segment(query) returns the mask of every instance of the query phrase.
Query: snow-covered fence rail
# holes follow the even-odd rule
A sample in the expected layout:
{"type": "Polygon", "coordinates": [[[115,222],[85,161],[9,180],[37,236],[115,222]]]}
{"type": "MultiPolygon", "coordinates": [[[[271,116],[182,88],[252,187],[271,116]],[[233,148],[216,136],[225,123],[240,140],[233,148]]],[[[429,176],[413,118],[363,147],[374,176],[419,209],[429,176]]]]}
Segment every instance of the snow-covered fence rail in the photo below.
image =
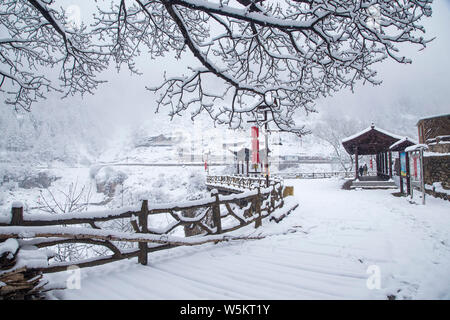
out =
{"type": "MultiPolygon", "coordinates": [[[[214,176],[207,176],[206,180],[206,184],[208,188],[214,188],[223,189],[227,191],[236,192],[243,192],[243,191],[260,187],[266,186],[267,181],[265,177],[261,176],[249,176],[249,177],[241,175],[216,175],[214,176]]],[[[278,184],[282,184],[282,179],[275,177],[271,177],[269,180],[269,186],[274,186],[278,184]]]]}
{"type": "Polygon", "coordinates": [[[80,267],[90,267],[133,257],[138,257],[138,263],[147,264],[148,253],[180,246],[243,239],[251,239],[251,237],[226,235],[224,234],[254,223],[255,228],[261,226],[263,218],[267,217],[284,205],[283,192],[283,186],[280,182],[265,188],[257,188],[243,193],[228,195],[219,195],[217,190],[213,190],[210,197],[200,200],[178,203],[149,205],[147,200],[142,201],[141,207],[129,207],[118,210],[68,213],[58,215],[44,214],[24,214],[23,207],[17,204],[13,207],[9,221],[0,220],[0,247],[5,239],[16,239],[21,247],[27,247],[34,246],[40,249],[68,243],[81,243],[106,247],[113,253],[105,255],[77,261],[51,262],[52,254],[48,256],[49,263],[45,266],[40,265],[39,270],[45,273],[62,271],[73,265],[80,267]],[[101,223],[117,219],[129,219],[135,232],[123,232],[115,230],[103,229],[101,223]],[[155,228],[147,224],[149,216],[165,213],[172,215],[174,221],[163,228],[155,228]],[[170,232],[179,226],[191,228],[197,227],[202,232],[198,235],[187,237],[170,236],[170,232]],[[118,247],[116,242],[137,242],[139,247],[125,250],[118,247]],[[195,217],[188,217],[185,213],[197,209],[195,217]]]}
{"type": "Polygon", "coordinates": [[[353,171],[351,172],[339,171],[336,171],[332,172],[304,172],[282,173],[276,173],[276,175],[286,179],[323,179],[335,177],[350,178],[354,178],[355,176],[353,171]]]}

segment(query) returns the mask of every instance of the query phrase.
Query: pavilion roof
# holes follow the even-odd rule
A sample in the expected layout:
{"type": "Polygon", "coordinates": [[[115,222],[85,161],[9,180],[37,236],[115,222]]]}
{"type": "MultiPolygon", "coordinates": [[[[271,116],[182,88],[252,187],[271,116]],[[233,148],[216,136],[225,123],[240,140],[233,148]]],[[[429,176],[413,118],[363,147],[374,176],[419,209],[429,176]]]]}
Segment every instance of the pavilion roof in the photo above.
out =
{"type": "Polygon", "coordinates": [[[414,140],[408,137],[404,137],[395,143],[390,146],[389,149],[392,151],[404,151],[406,148],[416,144],[418,143],[414,140]]]}
{"type": "Polygon", "coordinates": [[[403,138],[403,137],[391,133],[385,130],[378,128],[372,124],[371,126],[365,129],[358,133],[346,138],[341,141],[346,151],[350,154],[355,154],[356,147],[358,150],[358,155],[367,155],[376,154],[382,152],[388,151],[390,146],[403,138]]]}

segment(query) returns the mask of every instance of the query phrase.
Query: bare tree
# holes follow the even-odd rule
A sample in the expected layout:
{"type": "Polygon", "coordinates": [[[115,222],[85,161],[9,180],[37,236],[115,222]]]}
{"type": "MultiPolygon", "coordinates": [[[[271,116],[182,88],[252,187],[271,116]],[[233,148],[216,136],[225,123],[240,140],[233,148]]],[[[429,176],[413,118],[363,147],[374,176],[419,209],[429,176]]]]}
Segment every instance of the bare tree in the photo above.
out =
{"type": "MultiPolygon", "coordinates": [[[[315,136],[326,142],[333,148],[335,156],[338,160],[340,165],[345,172],[351,171],[354,164],[354,157],[345,150],[342,144],[343,139],[352,135],[359,129],[362,129],[362,125],[357,120],[344,117],[332,116],[328,114],[322,121],[318,122],[312,131],[315,136]]],[[[360,157],[357,159],[361,159],[361,155],[360,157]]]]}
{"type": "Polygon", "coordinates": [[[46,190],[48,194],[47,198],[41,190],[40,196],[37,202],[40,210],[53,214],[58,214],[70,212],[79,212],[86,211],[89,205],[89,203],[92,193],[92,189],[90,185],[87,189],[85,185],[81,187],[81,189],[78,188],[78,182],[69,184],[67,191],[59,190],[58,189],[59,195],[57,195],[49,189],[46,190]]]}
{"type": "MultiPolygon", "coordinates": [[[[419,35],[426,31],[419,23],[422,18],[431,16],[431,0],[249,0],[115,0],[108,9],[100,8],[88,33],[91,38],[100,40],[100,52],[87,48],[90,43],[81,31],[75,34],[59,31],[58,24],[51,22],[57,15],[51,9],[45,10],[38,5],[43,1],[16,1],[29,9],[29,14],[47,18],[48,23],[44,28],[52,28],[54,38],[58,37],[59,51],[81,65],[92,63],[90,70],[103,67],[103,53],[107,51],[119,66],[125,63],[134,72],[139,72],[134,65],[135,58],[146,52],[150,58],[161,57],[173,51],[178,59],[187,50],[199,61],[199,67],[191,66],[189,74],[165,79],[159,87],[147,89],[159,93],[158,107],[169,107],[171,116],[182,115],[189,109],[193,118],[203,112],[208,113],[215,122],[237,128],[243,125],[245,117],[255,117],[260,104],[269,104],[270,119],[279,129],[294,132],[301,135],[307,132],[304,127],[296,128],[293,119],[294,112],[301,110],[308,112],[314,111],[314,100],[346,87],[352,88],[357,81],[379,84],[373,65],[383,60],[391,59],[400,63],[410,63],[410,60],[398,54],[397,43],[409,43],[425,47],[428,41],[419,35]],[[80,40],[73,43],[72,37],[80,40]]],[[[83,85],[78,85],[78,81],[67,82],[69,86],[75,84],[72,91],[91,89],[96,85],[89,72],[81,77],[83,85]]],[[[29,24],[36,28],[42,20],[37,18],[29,24]]]]}
{"type": "Polygon", "coordinates": [[[0,4],[0,91],[5,97],[5,103],[13,106],[17,109],[22,108],[29,111],[33,102],[43,98],[48,91],[58,91],[63,92],[67,95],[77,93],[92,93],[101,81],[95,78],[97,73],[106,68],[110,53],[103,52],[101,46],[92,44],[92,35],[85,26],[66,28],[67,22],[63,11],[54,9],[52,0],[2,0],[0,4]],[[50,74],[52,69],[56,69],[55,74],[59,81],[55,84],[50,74]]]}
{"type": "MultiPolygon", "coordinates": [[[[70,184],[67,191],[57,190],[58,193],[53,192],[49,189],[46,189],[47,197],[42,191],[37,202],[39,206],[38,209],[41,211],[53,214],[62,214],[72,212],[81,212],[87,210],[91,196],[91,187],[82,186],[81,188],[78,188],[78,182],[70,184]]],[[[67,261],[83,259],[89,256],[90,252],[103,249],[100,254],[104,254],[105,249],[103,248],[99,249],[92,245],[76,243],[67,243],[63,244],[59,244],[54,247],[55,251],[54,259],[57,261],[67,261]]]]}

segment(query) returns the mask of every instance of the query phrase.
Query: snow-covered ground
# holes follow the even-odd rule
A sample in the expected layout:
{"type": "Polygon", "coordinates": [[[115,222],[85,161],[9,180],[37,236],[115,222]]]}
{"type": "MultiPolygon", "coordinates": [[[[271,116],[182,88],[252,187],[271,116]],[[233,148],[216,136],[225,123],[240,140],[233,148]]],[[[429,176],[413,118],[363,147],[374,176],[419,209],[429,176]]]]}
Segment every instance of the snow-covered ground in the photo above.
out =
{"type": "MultiPolygon", "coordinates": [[[[268,234],[266,239],[190,247],[182,247],[149,254],[149,266],[138,265],[136,259],[121,261],[102,266],[82,269],[81,289],[58,291],[52,293],[53,297],[64,299],[350,299],[389,299],[450,299],[450,203],[439,199],[428,198],[426,206],[411,204],[404,198],[394,197],[389,190],[362,190],[348,191],[340,189],[343,180],[328,179],[324,180],[291,180],[286,183],[293,185],[300,206],[279,224],[265,220],[262,228],[255,230],[249,228],[240,232],[268,234]]],[[[48,275],[53,282],[64,281],[70,274],[62,273],[48,275]]]]}

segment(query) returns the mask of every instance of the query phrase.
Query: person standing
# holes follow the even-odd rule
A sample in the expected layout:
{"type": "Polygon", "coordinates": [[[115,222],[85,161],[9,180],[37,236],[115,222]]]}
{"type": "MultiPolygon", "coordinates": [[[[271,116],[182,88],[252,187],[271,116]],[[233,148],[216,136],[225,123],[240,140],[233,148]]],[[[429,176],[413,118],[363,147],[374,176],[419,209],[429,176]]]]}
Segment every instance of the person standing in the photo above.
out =
{"type": "Polygon", "coordinates": [[[365,163],[363,168],[363,172],[364,176],[367,176],[368,172],[368,167],[366,163],[365,163]]]}

